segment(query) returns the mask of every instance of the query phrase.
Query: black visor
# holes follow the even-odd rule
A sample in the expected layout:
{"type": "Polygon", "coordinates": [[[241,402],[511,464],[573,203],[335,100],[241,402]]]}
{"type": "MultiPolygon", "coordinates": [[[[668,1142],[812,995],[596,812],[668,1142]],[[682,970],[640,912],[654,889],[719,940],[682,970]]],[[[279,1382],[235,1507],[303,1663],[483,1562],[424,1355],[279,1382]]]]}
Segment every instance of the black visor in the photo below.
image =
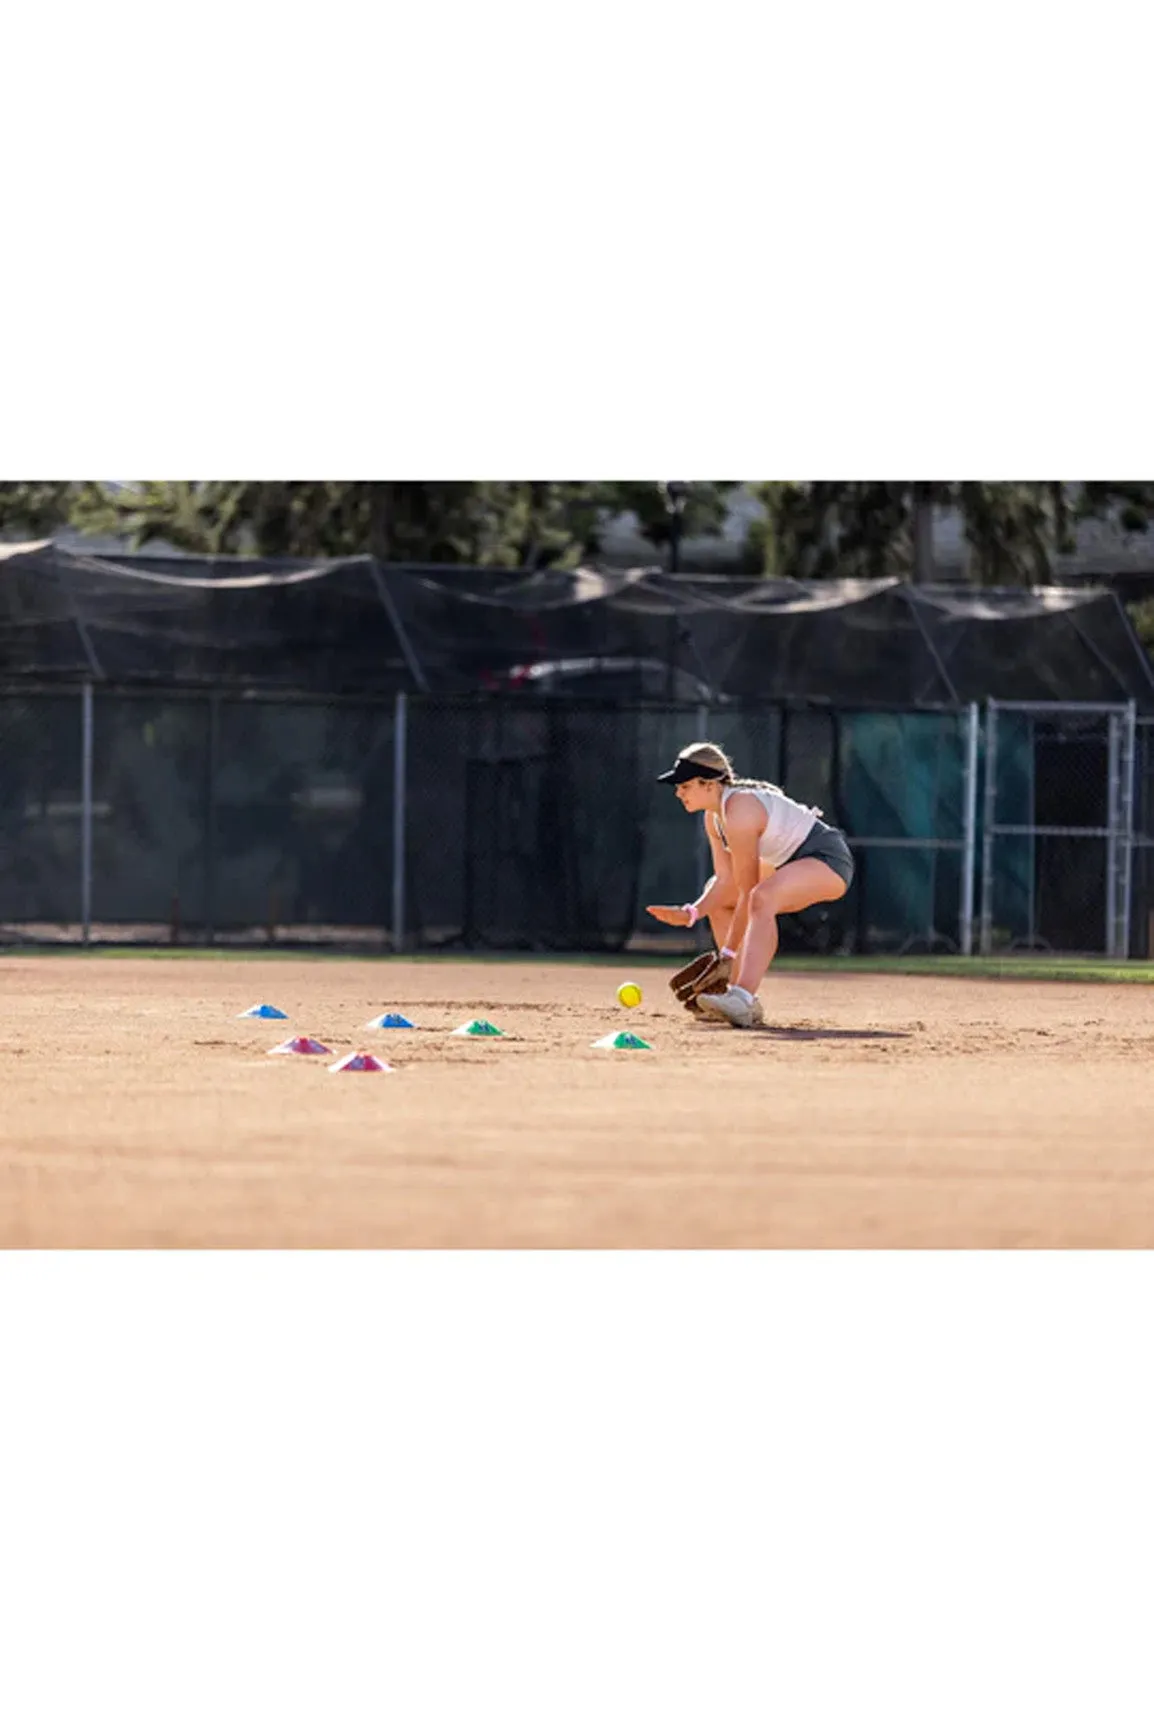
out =
{"type": "Polygon", "coordinates": [[[656,778],[658,782],[676,785],[695,779],[713,780],[722,778],[725,772],[718,768],[697,762],[689,758],[682,757],[677,759],[673,767],[656,778]]]}

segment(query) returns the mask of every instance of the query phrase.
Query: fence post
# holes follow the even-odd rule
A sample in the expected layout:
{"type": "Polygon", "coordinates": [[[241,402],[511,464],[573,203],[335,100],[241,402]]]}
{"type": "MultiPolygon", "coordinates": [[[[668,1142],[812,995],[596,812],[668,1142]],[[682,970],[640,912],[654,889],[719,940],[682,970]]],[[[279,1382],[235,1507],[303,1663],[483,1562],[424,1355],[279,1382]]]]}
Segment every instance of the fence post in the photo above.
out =
{"type": "Polygon", "coordinates": [[[1107,954],[1111,959],[1128,960],[1130,945],[1131,893],[1136,705],[1132,699],[1121,714],[1111,714],[1109,718],[1109,773],[1107,867],[1107,954]]]}
{"type": "MultiPolygon", "coordinates": [[[[712,872],[712,860],[708,840],[702,826],[698,834],[698,875],[702,886],[708,881],[712,872]]],[[[708,705],[698,705],[695,716],[696,738],[700,741],[706,740],[709,734],[710,712],[708,705]]],[[[695,892],[695,898],[701,894],[700,886],[695,892]]]]}
{"type": "Polygon", "coordinates": [[[1124,866],[1124,907],[1126,924],[1123,960],[1130,960],[1133,935],[1133,873],[1135,842],[1135,821],[1137,796],[1138,756],[1138,721],[1136,700],[1130,699],[1127,705],[1127,734],[1128,772],[1124,783],[1126,843],[1124,866]]]}
{"type": "Polygon", "coordinates": [[[219,693],[211,692],[208,699],[204,825],[204,922],[206,943],[212,945],[216,939],[215,916],[217,848],[216,807],[216,784],[219,754],[219,693]]]}
{"type": "Polygon", "coordinates": [[[83,945],[89,946],[91,934],[92,874],[93,780],[94,726],[92,681],[85,681],[82,688],[82,722],[81,853],[81,920],[83,945]]]}
{"type": "Polygon", "coordinates": [[[967,708],[963,797],[963,843],[960,922],[960,950],[967,957],[973,954],[977,823],[977,798],[979,723],[979,705],[972,701],[967,708]]]}
{"type": "Polygon", "coordinates": [[[1119,715],[1111,714],[1108,718],[1108,778],[1106,861],[1106,931],[1105,954],[1110,959],[1117,959],[1119,954],[1118,935],[1119,887],[1120,869],[1119,848],[1121,825],[1121,749],[1122,741],[1119,715]]]}
{"type": "Polygon", "coordinates": [[[407,751],[407,694],[400,690],[395,697],[394,720],[393,832],[392,925],[393,953],[401,954],[405,943],[406,777],[407,751]]]}
{"type": "Polygon", "coordinates": [[[984,776],[984,807],[982,853],[982,881],[980,935],[980,953],[986,957],[992,950],[993,875],[993,849],[996,806],[997,703],[990,698],[987,703],[984,776]]]}

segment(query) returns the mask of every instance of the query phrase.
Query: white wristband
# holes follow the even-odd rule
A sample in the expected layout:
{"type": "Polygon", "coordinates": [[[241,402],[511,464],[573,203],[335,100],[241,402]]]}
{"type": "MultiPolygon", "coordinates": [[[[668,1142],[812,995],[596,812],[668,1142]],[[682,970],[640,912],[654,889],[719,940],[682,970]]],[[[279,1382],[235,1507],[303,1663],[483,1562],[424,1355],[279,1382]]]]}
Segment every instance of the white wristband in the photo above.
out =
{"type": "Polygon", "coordinates": [[[682,911],[688,916],[690,926],[695,925],[700,917],[699,910],[695,904],[683,904],[682,911]]]}
{"type": "Polygon", "coordinates": [[[730,959],[735,959],[736,952],[729,948],[723,946],[719,952],[722,957],[730,959]]]}

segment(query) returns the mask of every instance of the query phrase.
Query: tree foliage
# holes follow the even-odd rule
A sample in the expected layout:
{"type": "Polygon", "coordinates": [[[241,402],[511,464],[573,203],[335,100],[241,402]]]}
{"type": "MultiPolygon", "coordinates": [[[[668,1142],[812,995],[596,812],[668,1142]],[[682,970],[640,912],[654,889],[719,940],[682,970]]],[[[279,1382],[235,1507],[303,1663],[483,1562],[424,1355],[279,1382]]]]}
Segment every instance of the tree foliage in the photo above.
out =
{"type": "Polygon", "coordinates": [[[1043,585],[1053,580],[1055,556],[1073,550],[1077,523],[1091,519],[1107,522],[1126,533],[1146,530],[1154,513],[1154,483],[960,482],[904,482],[757,483],[755,489],[766,510],[765,522],[754,527],[752,552],[767,573],[810,579],[829,577],[875,577],[908,571],[913,567],[915,507],[920,501],[957,510],[970,551],[971,577],[981,585],[1043,585]]]}
{"type": "MultiPolygon", "coordinates": [[[[597,555],[608,523],[631,512],[643,537],[663,552],[675,525],[684,540],[720,531],[735,482],[678,483],[682,506],[675,520],[668,495],[657,482],[146,481],[127,486],[48,481],[0,483],[0,536],[10,539],[51,535],[66,526],[124,537],[136,547],[160,539],[192,553],[305,558],[334,557],[372,551],[378,558],[525,568],[571,565],[597,555]]],[[[919,500],[956,509],[971,553],[971,576],[984,585],[1039,585],[1053,580],[1055,556],[1071,549],[1079,521],[1106,521],[1124,533],[1145,530],[1154,518],[1154,482],[752,482],[766,512],[753,527],[745,554],[747,569],[808,579],[842,576],[874,577],[909,571],[913,566],[915,513],[919,500]]]]}
{"type": "MultiPolygon", "coordinates": [[[[91,528],[126,535],[135,546],[161,538],[184,550],[211,555],[249,553],[269,557],[333,557],[369,551],[381,559],[524,567],[571,564],[596,552],[607,522],[624,511],[635,512],[642,532],[659,545],[669,537],[670,518],[658,485],[647,482],[146,482],[87,501],[84,520],[91,528]]],[[[718,529],[724,519],[727,483],[689,483],[681,525],[688,536],[718,529]]]]}
{"type": "Polygon", "coordinates": [[[0,537],[9,540],[47,538],[70,523],[87,484],[55,481],[25,481],[21,482],[0,482],[0,537]]]}

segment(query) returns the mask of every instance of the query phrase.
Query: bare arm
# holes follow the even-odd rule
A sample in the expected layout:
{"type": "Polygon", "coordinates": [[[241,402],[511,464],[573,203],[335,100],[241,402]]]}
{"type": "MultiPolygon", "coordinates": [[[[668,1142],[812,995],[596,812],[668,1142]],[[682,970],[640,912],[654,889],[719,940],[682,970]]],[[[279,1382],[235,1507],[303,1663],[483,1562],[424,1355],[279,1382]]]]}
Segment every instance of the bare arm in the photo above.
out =
{"type": "Polygon", "coordinates": [[[735,953],[739,951],[748,925],[750,895],[760,880],[761,871],[759,844],[767,820],[760,801],[751,795],[738,794],[729,800],[726,812],[726,826],[729,842],[729,856],[736,902],[725,947],[735,953]]]}
{"type": "Polygon", "coordinates": [[[713,873],[695,903],[699,918],[707,917],[719,904],[723,905],[732,899],[732,865],[731,856],[722,841],[710,813],[706,812],[703,816],[704,831],[710,850],[713,873]]]}
{"type": "MultiPolygon", "coordinates": [[[[698,920],[708,916],[719,904],[723,906],[732,900],[732,872],[729,854],[720,839],[710,813],[704,812],[702,817],[706,838],[710,848],[713,872],[693,905],[698,920]]],[[[646,910],[664,924],[688,926],[696,922],[684,906],[651,905],[646,910]]]]}

